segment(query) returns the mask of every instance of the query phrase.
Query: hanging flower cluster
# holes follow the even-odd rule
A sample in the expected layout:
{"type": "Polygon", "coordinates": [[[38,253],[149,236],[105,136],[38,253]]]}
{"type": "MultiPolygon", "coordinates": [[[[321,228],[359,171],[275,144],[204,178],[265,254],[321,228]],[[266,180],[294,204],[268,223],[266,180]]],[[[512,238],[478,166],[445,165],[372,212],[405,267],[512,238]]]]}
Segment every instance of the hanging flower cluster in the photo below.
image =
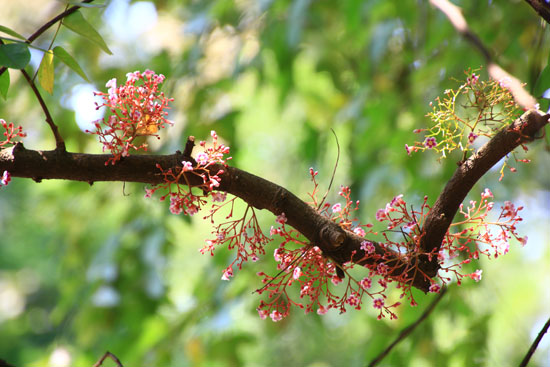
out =
{"type": "Polygon", "coordinates": [[[128,73],[126,83],[122,85],[117,85],[117,79],[110,79],[105,86],[109,88],[107,93],[97,92],[93,94],[101,96],[103,100],[102,104],[96,104],[96,109],[107,107],[111,113],[109,117],[94,122],[96,128],[95,132],[87,132],[98,135],[104,151],[109,151],[114,155],[105,164],[114,164],[123,157],[128,156],[131,150],[147,150],[147,143],[137,144],[135,138],[142,136],[158,136],[158,130],[172,123],[166,119],[168,104],[174,99],[165,97],[164,93],[160,91],[160,86],[165,78],[162,74],[157,75],[154,71],[147,70],[142,73],[138,71],[128,73]]]}
{"type": "Polygon", "coordinates": [[[219,177],[224,173],[224,169],[219,169],[213,176],[210,169],[213,164],[219,164],[225,167],[227,159],[228,161],[231,157],[226,158],[223,156],[229,153],[230,148],[222,144],[218,143],[218,137],[215,131],[211,131],[211,135],[213,139],[212,147],[206,147],[206,141],[200,141],[200,146],[206,149],[202,152],[198,153],[193,161],[182,161],[181,166],[165,169],[158,164],[157,166],[164,177],[164,182],[151,188],[145,188],[146,192],[145,197],[150,197],[156,192],[160,190],[167,193],[160,197],[160,201],[165,201],[168,197],[170,201],[170,211],[175,214],[195,215],[206,202],[206,198],[211,195],[213,202],[224,202],[227,194],[213,191],[220,185],[221,178],[219,177]],[[199,178],[199,183],[190,183],[193,178],[199,178]]]}

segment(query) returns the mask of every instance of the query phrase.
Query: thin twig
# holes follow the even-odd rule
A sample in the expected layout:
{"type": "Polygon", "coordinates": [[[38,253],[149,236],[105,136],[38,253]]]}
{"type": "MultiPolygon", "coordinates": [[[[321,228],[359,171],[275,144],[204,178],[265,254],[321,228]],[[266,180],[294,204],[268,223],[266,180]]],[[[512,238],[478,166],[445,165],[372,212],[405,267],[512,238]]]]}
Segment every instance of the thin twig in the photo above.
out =
{"type": "Polygon", "coordinates": [[[58,128],[55,124],[47,107],[36,86],[27,72],[23,69],[21,69],[22,74],[27,81],[33,91],[39,102],[46,117],[46,121],[50,127],[54,136],[56,143],[56,150],[62,151],[66,150],[64,141],[59,133],[58,128]]]}
{"type": "Polygon", "coordinates": [[[331,131],[334,135],[337,146],[337,156],[333,171],[329,185],[325,194],[322,199],[317,208],[317,210],[319,210],[323,204],[327,196],[328,195],[334,180],[338,165],[340,157],[340,147],[338,139],[336,134],[332,128],[331,127],[331,131]]]}
{"type": "Polygon", "coordinates": [[[550,317],[539,333],[537,337],[532,344],[524,358],[519,366],[520,367],[526,367],[528,364],[532,356],[536,350],[545,333],[547,332],[550,327],[550,317]]]}
{"type": "MultiPolygon", "coordinates": [[[[31,43],[56,23],[69,15],[77,11],[82,6],[76,5],[64,11],[46,23],[42,26],[29,37],[25,42],[29,44],[31,43]]],[[[0,76],[8,69],[5,67],[0,67],[0,76]]],[[[93,2],[93,0],[85,0],[81,3],[89,3],[93,2]]]]}
{"type": "Polygon", "coordinates": [[[448,289],[444,286],[437,297],[431,303],[426,309],[422,315],[412,324],[403,329],[397,337],[387,348],[371,361],[368,367],[373,367],[377,365],[396,345],[414,331],[414,329],[420,325],[432,312],[440,301],[448,289]]]}
{"type": "Polygon", "coordinates": [[[476,34],[473,33],[469,28],[466,20],[462,14],[461,8],[453,4],[447,0],[430,0],[431,4],[436,7],[445,14],[451,23],[458,32],[481,52],[488,65],[487,69],[489,74],[494,80],[498,81],[511,92],[517,104],[526,110],[536,109],[537,102],[535,98],[524,89],[522,83],[495,63],[488,48],[483,43],[476,34]]]}
{"type": "Polygon", "coordinates": [[[100,367],[106,358],[111,358],[119,367],[123,367],[122,363],[120,361],[115,355],[108,351],[107,351],[93,366],[94,367],[100,367]]]}

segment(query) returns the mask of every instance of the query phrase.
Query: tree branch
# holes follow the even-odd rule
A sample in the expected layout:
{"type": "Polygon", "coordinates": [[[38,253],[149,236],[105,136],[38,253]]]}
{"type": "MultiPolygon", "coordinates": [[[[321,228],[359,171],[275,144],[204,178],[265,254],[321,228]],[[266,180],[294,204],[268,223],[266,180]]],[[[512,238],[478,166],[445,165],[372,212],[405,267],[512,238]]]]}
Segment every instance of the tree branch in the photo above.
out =
{"type": "MultiPolygon", "coordinates": [[[[110,155],[72,153],[56,151],[40,151],[28,150],[19,142],[13,148],[0,150],[0,172],[7,170],[14,177],[30,178],[38,182],[44,179],[61,179],[87,182],[91,184],[96,181],[118,181],[157,184],[163,183],[163,176],[157,166],[168,167],[180,167],[182,160],[193,159],[178,151],[172,155],[135,155],[124,158],[115,165],[104,165],[110,155]]],[[[313,244],[319,246],[324,254],[341,264],[351,260],[362,265],[374,264],[375,259],[366,258],[360,244],[365,239],[347,231],[321,215],[312,207],[281,186],[237,168],[213,165],[208,168],[215,175],[220,169],[224,169],[219,189],[239,197],[255,208],[269,210],[277,216],[284,212],[290,225],[300,232],[313,244]]],[[[424,252],[437,252],[445,234],[460,204],[477,180],[502,158],[519,145],[533,140],[537,132],[547,123],[550,116],[537,111],[528,111],[507,128],[501,131],[475,154],[461,165],[447,184],[428,215],[423,230],[425,234],[420,242],[424,252]]],[[[383,256],[383,260],[390,268],[392,277],[407,275],[413,286],[426,292],[430,285],[429,279],[437,273],[438,267],[437,260],[426,255],[417,260],[405,260],[401,254],[389,251],[376,244],[376,254],[383,256]]],[[[193,185],[202,185],[202,179],[191,173],[185,177],[193,185]]],[[[185,152],[192,151],[190,145],[185,152]]]]}
{"type": "Polygon", "coordinates": [[[500,82],[505,87],[510,90],[517,104],[526,110],[536,109],[537,104],[536,99],[532,96],[523,88],[522,84],[519,80],[508,73],[494,62],[490,51],[483,43],[476,34],[473,33],[469,28],[466,20],[462,14],[461,8],[453,4],[447,0],[430,0],[431,3],[445,14],[455,29],[481,53],[487,62],[489,75],[495,80],[500,82]]]}
{"type": "Polygon", "coordinates": [[[373,367],[379,364],[391,351],[396,345],[404,339],[410,334],[430,315],[437,305],[441,300],[447,291],[447,287],[443,287],[439,294],[429,305],[420,317],[413,323],[409,325],[401,331],[395,340],[383,351],[377,356],[369,363],[368,367],[373,367]]]}
{"type": "Polygon", "coordinates": [[[54,136],[56,144],[56,149],[61,151],[65,151],[66,149],[64,141],[60,134],[57,126],[54,122],[45,102],[41,96],[34,82],[25,70],[21,68],[21,71],[25,79],[28,83],[33,91],[33,92],[37,98],[40,105],[45,115],[45,119],[51,130],[54,136]]]}
{"type": "Polygon", "coordinates": [[[519,366],[520,367],[527,367],[530,360],[532,356],[536,350],[538,346],[538,345],[550,327],[550,317],[548,320],[542,328],[539,333],[535,340],[533,342],[527,353],[522,361],[519,366]]]}
{"type": "Polygon", "coordinates": [[[547,1],[541,0],[526,0],[526,1],[546,22],[550,24],[550,5],[547,1]]]}

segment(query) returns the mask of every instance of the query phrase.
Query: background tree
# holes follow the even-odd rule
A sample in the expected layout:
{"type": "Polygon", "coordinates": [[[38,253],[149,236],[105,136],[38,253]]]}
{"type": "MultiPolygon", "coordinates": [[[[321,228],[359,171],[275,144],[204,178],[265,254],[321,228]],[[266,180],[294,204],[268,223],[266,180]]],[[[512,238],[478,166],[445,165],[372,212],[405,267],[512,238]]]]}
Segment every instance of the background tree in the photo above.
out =
{"type": "MultiPolygon", "coordinates": [[[[400,4],[347,1],[323,4],[301,1],[266,4],[214,2],[182,5],[177,2],[111,2],[107,8],[86,9],[85,16],[104,35],[114,56],[103,55],[100,48],[61,27],[54,45],[62,45],[76,57],[94,87],[58,63],[53,97],[40,90],[69,151],[100,153],[97,141],[82,132],[96,118],[90,94],[114,76],[122,80],[128,71],[151,69],[168,76],[163,90],[174,99],[170,119],[176,122],[159,144],[150,138],[151,151],[169,154],[184,147],[188,135],[206,138],[214,128],[233,150],[231,165],[258,174],[302,196],[312,188],[307,169],[315,166],[322,189],[327,187],[337,153],[330,127],[337,134],[342,151],[334,184],[350,184],[354,196],[364,202],[359,215],[363,222],[375,222],[375,212],[399,193],[434,200],[456,168],[457,155],[437,165],[430,153],[407,156],[402,146],[415,140],[412,129],[428,127],[428,104],[445,89],[457,87],[450,77],[461,78],[466,68],[477,68],[487,62],[461,39],[445,17],[425,3],[400,4]]],[[[249,293],[261,285],[254,273],[272,265],[270,258],[249,264],[231,283],[219,282],[221,272],[235,257],[221,249],[213,259],[196,253],[212,230],[205,222],[169,214],[167,206],[142,198],[142,184],[83,183],[45,180],[40,184],[17,178],[0,192],[2,236],[0,244],[2,270],[2,324],[6,337],[0,348],[5,359],[19,364],[42,363],[69,354],[75,364],[90,365],[108,348],[129,364],[246,364],[362,365],[373,358],[390,341],[390,336],[419,316],[420,308],[400,307],[397,321],[378,322],[371,312],[330,313],[322,317],[294,312],[284,323],[274,324],[257,319],[258,296],[249,293]]],[[[484,278],[481,284],[453,287],[429,320],[388,357],[388,364],[414,364],[501,365],[521,358],[545,320],[544,308],[549,296],[544,284],[548,279],[548,233],[539,223],[547,221],[548,177],[540,171],[549,162],[542,143],[530,144],[531,164],[521,166],[498,185],[499,172],[487,173],[471,196],[476,199],[485,186],[493,189],[497,202],[516,197],[529,209],[520,231],[530,236],[529,245],[491,263],[482,262],[484,278]]],[[[499,63],[541,94],[547,82],[541,71],[547,63],[548,34],[531,8],[524,3],[496,4],[463,4],[472,29],[497,53],[499,63]],[[503,19],[514,33],[500,28],[503,19]]],[[[25,146],[36,149],[56,148],[35,97],[19,72],[10,71],[11,84],[7,102],[0,106],[1,117],[26,127],[25,146]]],[[[12,4],[6,5],[2,24],[28,35],[63,9],[51,9],[39,19],[24,19],[29,12],[12,4]]],[[[33,43],[47,50],[56,31],[55,25],[33,43]]],[[[27,73],[32,77],[44,53],[35,52],[27,73]]],[[[267,213],[258,220],[266,229],[273,223],[273,216],[267,213]]],[[[432,299],[419,292],[416,300],[422,308],[432,299]]],[[[545,360],[546,347],[536,354],[540,366],[545,360]]],[[[336,202],[336,189],[327,200],[336,202]]]]}

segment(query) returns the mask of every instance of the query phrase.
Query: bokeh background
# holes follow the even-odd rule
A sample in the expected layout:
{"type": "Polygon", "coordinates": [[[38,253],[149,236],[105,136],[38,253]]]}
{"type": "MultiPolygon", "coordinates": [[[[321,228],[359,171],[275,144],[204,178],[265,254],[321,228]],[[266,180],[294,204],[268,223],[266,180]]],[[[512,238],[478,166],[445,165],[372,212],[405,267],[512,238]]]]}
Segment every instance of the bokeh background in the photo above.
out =
{"type": "MultiPolygon", "coordinates": [[[[150,1],[111,0],[102,8],[83,9],[84,16],[101,32],[114,54],[109,57],[93,44],[62,27],[55,41],[74,55],[89,77],[90,84],[61,64],[57,65],[54,95],[43,94],[71,152],[101,152],[95,137],[82,132],[102,114],[94,109],[92,92],[114,77],[123,82],[127,72],[149,68],[167,76],[163,91],[175,98],[169,118],[176,124],[164,132],[161,141],[150,140],[151,151],[168,154],[182,148],[188,134],[204,140],[213,128],[232,150],[232,164],[282,185],[305,199],[312,188],[307,168],[318,169],[322,190],[326,190],[337,155],[334,129],[342,150],[329,202],[336,201],[339,184],[350,185],[355,199],[361,200],[360,221],[374,222],[374,213],[399,193],[418,208],[425,194],[432,203],[456,167],[457,155],[438,162],[433,151],[408,157],[403,146],[416,140],[412,130],[428,126],[429,103],[446,89],[458,86],[452,78],[464,78],[464,70],[483,66],[483,58],[458,36],[445,17],[424,1],[272,1],[268,0],[150,1]]],[[[190,219],[170,214],[166,203],[144,198],[143,185],[127,183],[36,182],[16,178],[0,191],[0,357],[18,366],[91,366],[108,349],[129,366],[363,366],[389,344],[401,329],[416,319],[433,297],[415,293],[419,307],[401,306],[398,321],[377,320],[371,311],[330,312],[322,317],[296,310],[280,323],[260,319],[255,309],[261,298],[252,292],[261,286],[256,271],[276,272],[270,249],[260,262],[247,264],[229,283],[219,279],[234,254],[220,249],[213,258],[198,252],[211,230],[200,214],[190,219]]],[[[498,182],[500,165],[480,180],[470,196],[475,200],[486,186],[494,192],[497,207],[506,199],[525,207],[519,233],[530,237],[526,247],[513,244],[509,253],[496,260],[480,260],[483,280],[452,287],[430,318],[388,356],[382,366],[494,366],[517,365],[549,315],[550,293],[550,158],[547,137],[534,142],[523,157],[533,160],[498,182]]],[[[493,51],[502,66],[533,89],[549,58],[550,33],[525,1],[458,1],[473,29],[493,51]]],[[[54,149],[54,143],[36,100],[18,72],[10,71],[12,83],[7,101],[0,101],[0,117],[23,126],[28,135],[24,144],[31,149],[54,149]]],[[[27,36],[64,8],[63,2],[46,0],[2,1],[0,23],[27,36]]],[[[550,366],[550,339],[547,335],[537,350],[531,366],[550,366]]],[[[55,26],[34,44],[47,49],[55,31],[55,26]]],[[[261,211],[260,219],[267,233],[275,217],[261,211]]],[[[43,52],[33,49],[32,70],[36,70],[43,52]]]]}

